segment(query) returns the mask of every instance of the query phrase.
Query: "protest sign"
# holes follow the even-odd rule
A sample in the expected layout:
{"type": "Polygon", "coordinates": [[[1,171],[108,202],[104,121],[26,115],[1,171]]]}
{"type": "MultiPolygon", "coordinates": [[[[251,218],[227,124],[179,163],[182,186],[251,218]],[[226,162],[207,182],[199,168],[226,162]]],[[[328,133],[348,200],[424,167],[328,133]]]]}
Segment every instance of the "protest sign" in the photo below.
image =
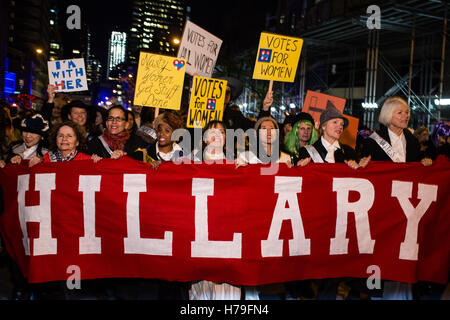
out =
{"type": "Polygon", "coordinates": [[[293,82],[295,77],[303,43],[303,39],[268,33],[262,32],[260,38],[259,47],[257,53],[253,76],[253,79],[259,79],[286,82],[293,82]]]}
{"type": "Polygon", "coordinates": [[[186,60],[186,73],[193,76],[195,74],[206,77],[211,77],[220,49],[222,42],[223,41],[190,21],[186,20],[182,38],[177,57],[186,60]]]}
{"type": "Polygon", "coordinates": [[[307,92],[302,109],[302,111],[311,114],[315,122],[319,122],[321,113],[326,109],[327,105],[331,104],[335,107],[342,113],[345,107],[346,99],[341,98],[321,93],[309,90],[307,92]]]}
{"type": "Polygon", "coordinates": [[[358,132],[359,119],[354,117],[349,116],[344,114],[345,115],[343,116],[349,120],[349,124],[348,126],[342,133],[339,140],[342,143],[351,146],[354,150],[356,146],[357,131],[358,132]]]}
{"type": "Polygon", "coordinates": [[[72,59],[52,61],[48,61],[48,66],[49,84],[57,85],[57,92],[68,92],[83,91],[88,90],[85,65],[83,58],[78,58],[76,59],[72,59]]]}
{"type": "Polygon", "coordinates": [[[223,80],[195,76],[193,79],[193,83],[189,111],[187,121],[187,128],[202,128],[209,122],[213,120],[222,120],[223,116],[225,96],[226,95],[227,81],[223,80]]]}
{"type": "Polygon", "coordinates": [[[186,63],[184,59],[145,52],[140,52],[134,99],[134,105],[140,105],[150,107],[179,110],[181,101],[185,72],[185,67],[186,63]]]}

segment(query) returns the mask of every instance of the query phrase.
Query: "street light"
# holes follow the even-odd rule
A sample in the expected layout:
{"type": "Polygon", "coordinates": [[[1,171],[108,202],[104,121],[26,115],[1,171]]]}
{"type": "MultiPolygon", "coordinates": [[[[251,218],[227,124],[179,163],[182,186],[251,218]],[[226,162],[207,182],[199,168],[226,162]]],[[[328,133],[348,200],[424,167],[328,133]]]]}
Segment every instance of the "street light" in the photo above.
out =
{"type": "Polygon", "coordinates": [[[39,49],[36,49],[36,53],[41,54],[43,53],[43,50],[41,48],[37,48],[39,49]]]}
{"type": "Polygon", "coordinates": [[[174,44],[176,45],[180,44],[180,40],[178,38],[174,38],[173,41],[174,44]]]}

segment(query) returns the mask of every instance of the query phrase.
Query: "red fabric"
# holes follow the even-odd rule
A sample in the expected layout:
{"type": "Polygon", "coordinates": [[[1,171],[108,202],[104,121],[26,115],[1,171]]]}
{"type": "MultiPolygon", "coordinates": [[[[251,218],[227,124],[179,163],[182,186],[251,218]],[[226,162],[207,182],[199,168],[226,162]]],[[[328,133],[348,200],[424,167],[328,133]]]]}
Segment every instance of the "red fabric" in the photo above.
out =
{"type": "MultiPolygon", "coordinates": [[[[308,164],[305,168],[280,166],[276,175],[260,175],[260,169],[268,166],[254,165],[235,169],[234,165],[179,165],[164,162],[155,172],[149,165],[125,157],[119,160],[105,159],[97,163],[90,161],[77,161],[40,164],[30,168],[24,165],[8,166],[0,171],[0,179],[5,201],[5,211],[0,218],[1,233],[8,251],[31,282],[65,280],[71,275],[66,271],[70,265],[79,265],[82,279],[121,277],[135,277],[187,281],[202,279],[236,284],[253,285],[307,279],[341,277],[369,277],[368,266],[379,266],[381,279],[409,282],[426,281],[447,283],[450,263],[450,167],[447,158],[440,158],[429,168],[417,163],[393,163],[371,162],[366,169],[352,170],[344,164],[308,164]],[[337,191],[333,191],[333,178],[367,179],[374,186],[375,198],[369,212],[370,234],[375,243],[373,253],[360,253],[358,248],[354,214],[349,212],[347,222],[348,254],[330,255],[330,239],[335,237],[337,209],[337,191]],[[282,222],[280,237],[283,241],[282,257],[261,257],[261,240],[267,239],[279,196],[273,188],[276,177],[302,177],[302,185],[297,197],[306,238],[310,240],[310,255],[290,256],[288,240],[293,237],[290,221],[282,222]],[[41,193],[34,190],[37,174],[55,173],[55,189],[51,193],[51,235],[57,239],[57,254],[33,255],[34,239],[39,238],[39,222],[27,222],[32,256],[25,255],[18,213],[18,176],[29,175],[29,188],[25,195],[25,206],[38,206],[41,193]],[[214,193],[207,197],[208,240],[232,241],[234,233],[242,233],[242,258],[191,258],[191,244],[195,239],[196,199],[193,195],[193,178],[214,179],[214,193]],[[142,238],[163,239],[165,231],[172,231],[173,240],[171,256],[124,253],[124,240],[127,236],[127,208],[128,192],[124,192],[124,174],[145,174],[146,191],[139,194],[140,234],[142,238]],[[437,196],[420,220],[417,239],[419,246],[418,261],[399,259],[400,244],[405,240],[406,218],[397,198],[392,196],[392,180],[413,183],[411,205],[415,207],[419,204],[418,184],[437,186],[437,196]],[[83,193],[79,191],[79,176],[101,176],[100,191],[95,193],[95,235],[101,238],[101,254],[79,254],[79,238],[84,236],[83,209],[83,193]]],[[[364,195],[351,191],[348,198],[352,203],[364,195]]]]}

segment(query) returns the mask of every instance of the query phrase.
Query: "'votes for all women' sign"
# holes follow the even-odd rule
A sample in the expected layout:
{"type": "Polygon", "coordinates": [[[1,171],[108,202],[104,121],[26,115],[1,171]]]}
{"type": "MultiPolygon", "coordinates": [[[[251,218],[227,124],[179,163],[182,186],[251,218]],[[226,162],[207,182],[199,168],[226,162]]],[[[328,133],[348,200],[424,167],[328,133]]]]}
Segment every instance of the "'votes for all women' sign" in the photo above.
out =
{"type": "Polygon", "coordinates": [[[187,128],[202,128],[209,122],[215,120],[221,121],[223,117],[224,105],[227,84],[227,80],[222,80],[195,76],[193,79],[193,83],[189,111],[187,121],[187,128]]]}
{"type": "Polygon", "coordinates": [[[181,101],[185,73],[186,67],[186,63],[184,59],[145,52],[140,52],[134,99],[134,105],[139,105],[151,107],[179,110],[181,101]]]}
{"type": "Polygon", "coordinates": [[[57,86],[57,92],[68,92],[83,91],[88,90],[84,60],[82,57],[77,59],[72,59],[52,61],[48,61],[48,67],[49,83],[57,86]]]}
{"type": "Polygon", "coordinates": [[[187,19],[186,22],[181,42],[177,56],[186,60],[186,73],[193,76],[195,74],[206,77],[211,77],[214,67],[216,63],[222,42],[222,40],[196,25],[187,19]]]}
{"type": "Polygon", "coordinates": [[[294,80],[303,44],[303,39],[268,33],[263,32],[261,35],[253,75],[253,79],[271,80],[285,82],[293,82],[294,80]]]}

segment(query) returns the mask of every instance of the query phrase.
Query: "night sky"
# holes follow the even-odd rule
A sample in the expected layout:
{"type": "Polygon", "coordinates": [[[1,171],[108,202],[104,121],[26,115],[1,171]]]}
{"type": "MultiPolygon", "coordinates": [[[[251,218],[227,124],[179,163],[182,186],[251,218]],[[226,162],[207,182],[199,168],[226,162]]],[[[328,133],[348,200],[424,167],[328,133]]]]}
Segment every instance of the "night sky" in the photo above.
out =
{"type": "MultiPolygon", "coordinates": [[[[211,1],[199,0],[187,0],[187,4],[191,7],[191,21],[223,40],[221,54],[234,54],[240,51],[258,43],[260,32],[264,30],[266,12],[275,13],[277,1],[265,0],[252,1],[242,0],[211,1]]],[[[80,5],[82,20],[86,22],[91,31],[91,37],[92,51],[102,62],[106,66],[109,36],[113,30],[128,32],[131,24],[132,5],[133,1],[87,0],[64,0],[58,3],[60,10],[60,24],[63,28],[63,38],[68,39],[73,36],[75,32],[70,32],[65,28],[65,21],[69,15],[65,13],[66,8],[72,4],[80,5]]]]}

